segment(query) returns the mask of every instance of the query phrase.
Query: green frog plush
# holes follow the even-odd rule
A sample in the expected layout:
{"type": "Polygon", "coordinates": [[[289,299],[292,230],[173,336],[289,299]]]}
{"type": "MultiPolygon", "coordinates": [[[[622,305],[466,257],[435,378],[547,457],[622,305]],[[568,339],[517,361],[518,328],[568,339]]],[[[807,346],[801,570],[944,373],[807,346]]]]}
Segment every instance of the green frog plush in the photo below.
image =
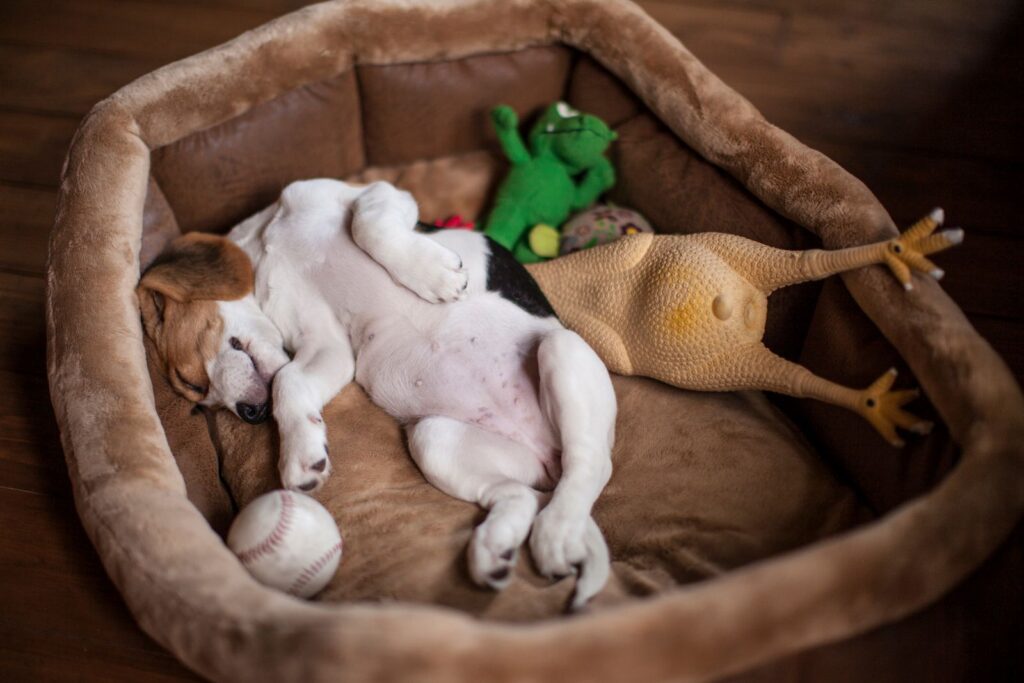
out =
{"type": "Polygon", "coordinates": [[[517,130],[518,118],[512,107],[502,105],[493,109],[491,115],[501,146],[511,165],[511,170],[499,189],[494,207],[486,223],[485,234],[510,250],[521,263],[533,263],[558,254],[558,233],[551,226],[560,226],[573,211],[587,207],[615,183],[613,164],[603,155],[617,135],[600,118],[579,112],[562,101],[547,108],[530,132],[528,150],[517,130]]]}

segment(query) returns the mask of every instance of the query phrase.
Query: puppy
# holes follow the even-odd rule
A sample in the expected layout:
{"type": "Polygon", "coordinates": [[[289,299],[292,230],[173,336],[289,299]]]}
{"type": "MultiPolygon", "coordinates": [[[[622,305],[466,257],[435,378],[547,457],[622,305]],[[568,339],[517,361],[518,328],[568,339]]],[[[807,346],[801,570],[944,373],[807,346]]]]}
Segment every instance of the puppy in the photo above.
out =
{"type": "Polygon", "coordinates": [[[348,383],[356,380],[376,403],[406,427],[411,455],[429,482],[449,495],[484,506],[490,513],[475,530],[468,549],[470,575],[478,584],[500,590],[510,581],[518,550],[528,537],[537,568],[547,577],[561,577],[581,569],[571,606],[580,607],[605,585],[610,569],[607,548],[590,510],[610,476],[616,402],[608,372],[596,354],[578,335],[563,328],[533,279],[506,251],[481,234],[460,230],[424,234],[414,231],[418,210],[411,196],[385,183],[355,186],[326,178],[288,185],[277,202],[236,226],[226,238],[196,233],[180,238],[145,271],[137,291],[145,330],[153,340],[171,384],[183,396],[204,406],[228,408],[250,424],[274,416],[280,435],[279,473],[284,487],[310,492],[319,487],[331,472],[322,407],[348,383]]]}

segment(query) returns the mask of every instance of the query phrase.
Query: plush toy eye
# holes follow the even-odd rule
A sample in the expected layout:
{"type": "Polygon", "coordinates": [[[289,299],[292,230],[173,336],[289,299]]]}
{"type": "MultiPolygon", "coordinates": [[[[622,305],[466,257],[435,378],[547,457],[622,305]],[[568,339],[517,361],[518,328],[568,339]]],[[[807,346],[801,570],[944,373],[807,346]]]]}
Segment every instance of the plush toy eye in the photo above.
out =
{"type": "Polygon", "coordinates": [[[579,112],[564,102],[558,102],[556,105],[556,109],[559,115],[563,118],[568,118],[578,116],[579,112]]]}

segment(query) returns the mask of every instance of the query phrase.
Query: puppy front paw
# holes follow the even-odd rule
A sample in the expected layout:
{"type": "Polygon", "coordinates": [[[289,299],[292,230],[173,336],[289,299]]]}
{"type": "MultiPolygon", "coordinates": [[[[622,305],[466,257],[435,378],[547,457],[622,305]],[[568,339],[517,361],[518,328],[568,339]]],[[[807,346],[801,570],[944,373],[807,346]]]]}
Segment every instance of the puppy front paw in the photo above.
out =
{"type": "Polygon", "coordinates": [[[326,436],[322,418],[318,415],[308,419],[308,426],[286,429],[280,428],[281,446],[279,465],[279,474],[284,488],[310,493],[319,489],[329,476],[332,470],[326,436]]]}
{"type": "Polygon", "coordinates": [[[392,275],[399,283],[431,303],[443,303],[455,301],[464,298],[468,284],[468,272],[464,267],[460,256],[453,251],[432,240],[426,238],[418,241],[415,248],[402,263],[390,269],[392,275]]]}

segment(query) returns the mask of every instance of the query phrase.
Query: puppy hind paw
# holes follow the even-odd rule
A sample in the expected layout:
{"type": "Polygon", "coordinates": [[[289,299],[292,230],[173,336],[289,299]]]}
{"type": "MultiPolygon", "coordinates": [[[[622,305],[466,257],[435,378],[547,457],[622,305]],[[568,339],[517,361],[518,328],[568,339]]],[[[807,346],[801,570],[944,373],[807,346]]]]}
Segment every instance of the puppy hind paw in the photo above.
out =
{"type": "Polygon", "coordinates": [[[611,574],[610,556],[603,535],[591,517],[586,524],[585,541],[587,548],[587,558],[578,569],[578,576],[573,595],[568,608],[573,612],[581,610],[604,588],[611,574]]]}
{"type": "Polygon", "coordinates": [[[531,552],[538,569],[542,575],[554,580],[577,573],[578,568],[588,555],[584,536],[587,517],[580,519],[573,515],[563,514],[558,510],[549,507],[542,511],[536,519],[530,539],[531,552]]]}
{"type": "Polygon", "coordinates": [[[429,239],[424,239],[417,247],[417,253],[403,266],[393,269],[392,274],[398,282],[424,299],[432,303],[444,303],[456,301],[464,298],[468,286],[469,276],[459,255],[453,251],[429,239]]]}
{"type": "Polygon", "coordinates": [[[503,529],[498,525],[489,525],[485,522],[475,530],[468,549],[469,571],[474,582],[483,587],[488,587],[497,591],[504,589],[511,581],[518,556],[518,544],[511,529],[503,529]]]}

